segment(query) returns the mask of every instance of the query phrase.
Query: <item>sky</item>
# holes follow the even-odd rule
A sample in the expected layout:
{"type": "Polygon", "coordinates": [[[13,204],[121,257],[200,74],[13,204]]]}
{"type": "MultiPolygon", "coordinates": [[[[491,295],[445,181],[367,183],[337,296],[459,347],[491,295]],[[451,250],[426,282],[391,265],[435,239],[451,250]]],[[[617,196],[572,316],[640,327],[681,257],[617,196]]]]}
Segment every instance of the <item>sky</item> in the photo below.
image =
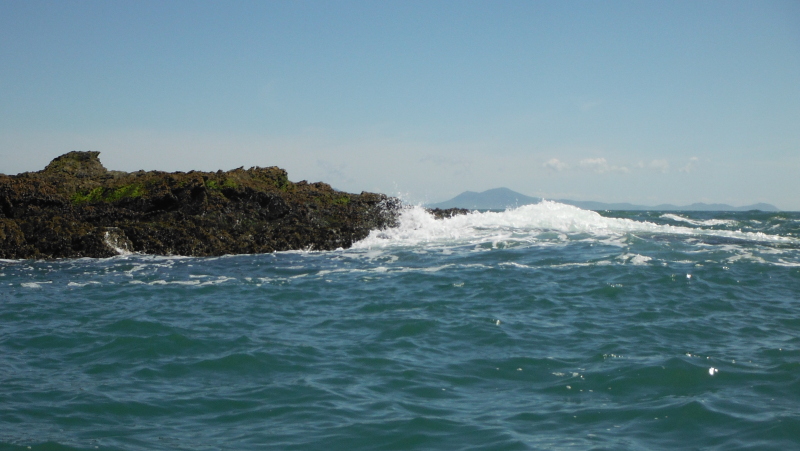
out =
{"type": "Polygon", "coordinates": [[[334,1],[32,1],[0,0],[0,174],[41,170],[52,159],[71,150],[101,151],[100,159],[108,169],[182,171],[278,166],[288,170],[290,180],[323,181],[348,192],[374,191],[399,196],[412,204],[443,201],[463,192],[506,187],[530,196],[643,204],[717,202],[739,206],[765,201],[786,210],[800,210],[800,2],[794,1],[334,1]]]}

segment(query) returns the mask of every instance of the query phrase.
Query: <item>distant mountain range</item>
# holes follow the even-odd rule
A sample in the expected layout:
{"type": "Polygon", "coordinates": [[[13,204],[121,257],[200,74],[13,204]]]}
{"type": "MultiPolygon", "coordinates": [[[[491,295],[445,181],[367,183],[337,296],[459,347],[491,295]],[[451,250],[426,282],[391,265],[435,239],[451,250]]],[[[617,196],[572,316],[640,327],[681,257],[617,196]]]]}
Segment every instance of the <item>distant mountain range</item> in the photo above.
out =
{"type": "MultiPolygon", "coordinates": [[[[470,191],[466,191],[451,199],[443,202],[426,205],[430,208],[462,208],[482,210],[503,210],[507,208],[537,203],[541,202],[543,198],[526,196],[506,188],[496,188],[479,193],[470,191]]],[[[770,211],[781,211],[772,204],[760,203],[739,207],[723,204],[716,204],[694,203],[690,205],[678,206],[671,204],[662,204],[654,206],[646,206],[627,203],[606,203],[590,201],[576,201],[565,199],[553,199],[558,202],[589,210],[638,210],[661,211],[747,211],[751,210],[770,211]]]]}

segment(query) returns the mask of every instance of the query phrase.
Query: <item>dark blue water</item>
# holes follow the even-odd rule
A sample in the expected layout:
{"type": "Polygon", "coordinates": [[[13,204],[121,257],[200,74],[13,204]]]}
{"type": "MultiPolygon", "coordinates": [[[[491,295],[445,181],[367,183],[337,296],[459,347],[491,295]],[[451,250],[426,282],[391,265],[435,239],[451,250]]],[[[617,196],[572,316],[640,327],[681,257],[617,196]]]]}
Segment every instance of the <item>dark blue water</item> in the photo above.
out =
{"type": "Polygon", "coordinates": [[[433,449],[450,450],[613,449],[800,449],[800,213],[592,213],[550,202],[503,213],[483,213],[436,222],[418,209],[409,210],[397,230],[377,232],[351,250],[210,258],[123,256],[102,260],[0,261],[0,449],[25,450],[278,449],[282,450],[433,449]]]}

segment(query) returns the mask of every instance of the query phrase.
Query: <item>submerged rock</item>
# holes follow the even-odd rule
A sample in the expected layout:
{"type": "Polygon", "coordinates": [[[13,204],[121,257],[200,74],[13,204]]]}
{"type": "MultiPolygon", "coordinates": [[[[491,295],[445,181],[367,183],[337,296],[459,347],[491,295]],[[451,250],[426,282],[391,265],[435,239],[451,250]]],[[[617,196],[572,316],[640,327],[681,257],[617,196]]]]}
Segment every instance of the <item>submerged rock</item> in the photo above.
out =
{"type": "Polygon", "coordinates": [[[457,215],[465,215],[471,212],[470,210],[461,208],[450,208],[446,209],[436,208],[432,208],[426,209],[435,219],[443,219],[450,218],[457,215]]]}
{"type": "Polygon", "coordinates": [[[42,171],[19,174],[15,176],[0,175],[0,258],[106,257],[129,252],[166,255],[206,256],[308,249],[329,250],[348,247],[367,236],[370,230],[396,225],[400,203],[397,199],[374,193],[351,194],[335,190],[325,183],[290,182],[285,170],[276,167],[240,169],[223,172],[132,172],[109,171],[100,163],[99,152],[70,152],[55,159],[42,171]]]}

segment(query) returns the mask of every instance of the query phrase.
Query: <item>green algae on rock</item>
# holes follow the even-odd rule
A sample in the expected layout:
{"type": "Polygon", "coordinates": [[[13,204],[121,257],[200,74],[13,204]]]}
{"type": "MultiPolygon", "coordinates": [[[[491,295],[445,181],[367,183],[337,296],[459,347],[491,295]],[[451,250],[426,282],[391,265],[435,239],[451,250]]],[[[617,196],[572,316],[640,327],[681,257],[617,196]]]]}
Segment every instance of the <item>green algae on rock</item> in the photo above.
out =
{"type": "Polygon", "coordinates": [[[107,170],[99,161],[99,152],[81,152],[73,151],[54,159],[44,170],[9,176],[0,174],[0,258],[15,259],[34,258],[106,257],[129,252],[165,255],[204,256],[308,249],[329,250],[348,247],[368,235],[371,229],[395,226],[400,203],[398,199],[375,193],[354,194],[337,191],[325,183],[290,182],[285,170],[276,167],[240,169],[212,172],[182,172],[140,171],[131,173],[107,170]]]}

